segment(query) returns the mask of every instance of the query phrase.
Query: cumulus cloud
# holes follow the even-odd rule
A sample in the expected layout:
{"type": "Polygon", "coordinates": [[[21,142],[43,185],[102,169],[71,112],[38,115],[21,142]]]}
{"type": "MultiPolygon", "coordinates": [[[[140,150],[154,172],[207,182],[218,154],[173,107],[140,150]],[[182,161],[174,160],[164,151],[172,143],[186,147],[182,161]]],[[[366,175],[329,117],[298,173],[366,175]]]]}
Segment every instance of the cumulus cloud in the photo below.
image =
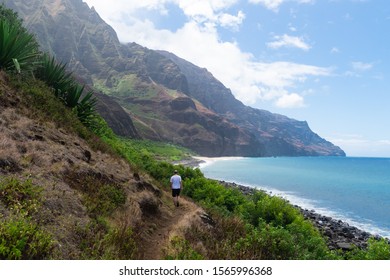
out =
{"type": "Polygon", "coordinates": [[[230,28],[236,31],[238,31],[239,27],[242,23],[245,18],[245,14],[241,11],[239,11],[237,15],[237,16],[225,13],[220,14],[218,18],[218,21],[222,27],[230,28]]]}
{"type": "Polygon", "coordinates": [[[274,36],[275,41],[267,43],[267,46],[270,48],[277,49],[283,47],[293,47],[301,49],[306,51],[310,49],[312,47],[311,46],[304,42],[304,41],[301,37],[291,36],[285,34],[281,36],[274,36]]]}
{"type": "MultiPolygon", "coordinates": [[[[119,37],[122,42],[135,42],[151,49],[167,50],[201,67],[207,68],[210,72],[226,86],[231,89],[236,98],[249,105],[255,104],[259,100],[273,101],[279,107],[301,107],[305,105],[302,95],[290,92],[297,84],[302,83],[311,77],[326,76],[330,75],[332,69],[283,61],[268,63],[256,59],[251,53],[243,52],[237,42],[220,40],[219,28],[239,28],[245,18],[245,14],[240,11],[236,15],[229,13],[228,8],[235,4],[238,0],[205,0],[199,1],[177,0],[155,0],[133,1],[130,5],[124,0],[109,2],[101,0],[83,0],[96,7],[101,16],[117,31],[119,37]],[[166,3],[174,4],[181,8],[187,19],[178,30],[158,29],[152,20],[138,15],[144,9],[157,9],[163,11],[162,15],[168,13],[166,3]]],[[[301,38],[285,36],[280,37],[286,44],[305,49],[311,48],[301,38]]]]}
{"type": "Polygon", "coordinates": [[[290,93],[292,94],[287,94],[279,98],[276,102],[276,106],[280,107],[281,108],[296,108],[303,107],[305,106],[304,102],[304,98],[298,94],[294,93],[290,93]]]}

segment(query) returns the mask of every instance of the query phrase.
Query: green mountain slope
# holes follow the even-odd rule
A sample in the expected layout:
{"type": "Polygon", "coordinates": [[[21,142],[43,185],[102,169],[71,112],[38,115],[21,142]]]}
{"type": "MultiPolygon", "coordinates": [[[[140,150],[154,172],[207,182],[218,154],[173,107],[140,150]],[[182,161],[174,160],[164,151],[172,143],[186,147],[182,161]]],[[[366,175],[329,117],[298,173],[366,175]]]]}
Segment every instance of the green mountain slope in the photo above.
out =
{"type": "MultiPolygon", "coordinates": [[[[144,138],[174,143],[187,147],[204,156],[261,156],[346,155],[341,149],[312,132],[306,122],[301,122],[279,115],[245,106],[240,102],[217,80],[209,72],[166,52],[157,52],[143,47],[135,43],[121,44],[112,28],[103,21],[96,12],[80,0],[33,1],[9,0],[4,3],[19,12],[27,27],[36,34],[44,49],[53,53],[59,60],[68,63],[68,67],[91,86],[109,96],[123,108],[134,124],[139,135],[144,138]]],[[[110,126],[114,128],[116,123],[123,118],[106,119],[110,126]]],[[[102,116],[113,115],[107,112],[110,106],[106,107],[102,116]]]]}

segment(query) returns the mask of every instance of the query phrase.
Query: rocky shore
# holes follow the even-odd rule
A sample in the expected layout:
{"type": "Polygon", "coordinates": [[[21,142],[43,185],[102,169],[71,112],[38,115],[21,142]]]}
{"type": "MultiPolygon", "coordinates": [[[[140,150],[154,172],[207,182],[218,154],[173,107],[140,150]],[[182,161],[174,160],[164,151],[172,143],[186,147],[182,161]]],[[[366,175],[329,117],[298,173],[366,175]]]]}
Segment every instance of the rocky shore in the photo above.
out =
{"type": "MultiPolygon", "coordinates": [[[[329,217],[321,215],[317,213],[313,210],[304,209],[296,205],[294,205],[303,215],[307,219],[311,221],[323,234],[327,239],[327,244],[330,249],[335,250],[333,249],[351,250],[355,246],[362,248],[366,248],[367,246],[368,239],[372,237],[378,239],[382,238],[379,236],[370,234],[346,223],[346,222],[329,217]]],[[[220,181],[220,183],[226,187],[231,188],[236,188],[246,195],[250,195],[256,190],[250,187],[239,185],[235,183],[220,181]]]]}

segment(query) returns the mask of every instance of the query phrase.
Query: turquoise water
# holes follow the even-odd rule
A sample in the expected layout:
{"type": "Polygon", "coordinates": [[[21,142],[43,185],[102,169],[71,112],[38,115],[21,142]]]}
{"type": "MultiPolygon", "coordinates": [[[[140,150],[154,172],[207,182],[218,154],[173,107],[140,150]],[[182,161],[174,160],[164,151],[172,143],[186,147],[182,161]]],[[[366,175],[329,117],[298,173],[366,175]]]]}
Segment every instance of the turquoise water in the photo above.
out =
{"type": "Polygon", "coordinates": [[[287,199],[292,203],[307,209],[313,209],[318,213],[348,222],[348,223],[368,232],[390,238],[390,158],[319,157],[279,157],[277,158],[238,158],[230,159],[226,158],[215,160],[201,165],[200,168],[206,177],[233,182],[262,189],[287,199]]]}

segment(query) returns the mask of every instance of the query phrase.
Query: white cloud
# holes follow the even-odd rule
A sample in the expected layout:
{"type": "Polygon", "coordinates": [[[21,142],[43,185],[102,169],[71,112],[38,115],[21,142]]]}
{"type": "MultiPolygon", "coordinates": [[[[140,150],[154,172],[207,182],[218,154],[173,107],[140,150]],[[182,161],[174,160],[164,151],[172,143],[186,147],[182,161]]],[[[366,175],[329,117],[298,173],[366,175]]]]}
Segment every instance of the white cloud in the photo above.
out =
{"type": "MultiPolygon", "coordinates": [[[[331,74],[331,69],[327,68],[282,61],[267,63],[255,59],[252,54],[242,51],[236,42],[221,41],[217,26],[229,27],[233,29],[242,24],[245,16],[242,11],[235,15],[228,14],[226,9],[234,4],[236,0],[225,1],[219,0],[187,1],[183,0],[164,0],[132,1],[131,8],[126,8],[125,1],[121,0],[109,3],[101,0],[84,0],[95,5],[97,10],[104,19],[109,18],[108,22],[117,32],[121,42],[135,42],[151,49],[167,50],[201,67],[205,67],[226,86],[231,89],[236,98],[249,105],[255,104],[259,100],[274,101],[277,106],[289,107],[294,106],[304,106],[304,101],[302,95],[290,92],[297,84],[302,83],[311,77],[327,76],[331,74]],[[137,18],[137,9],[143,8],[164,10],[167,2],[176,3],[188,17],[188,21],[175,31],[157,29],[151,19],[137,18]],[[102,6],[98,7],[96,3],[110,7],[106,9],[102,6]],[[126,13],[126,19],[123,18],[123,13],[126,13]]],[[[290,40],[289,44],[305,49],[310,47],[297,37],[285,37],[286,41],[290,40]]]]}
{"type": "Polygon", "coordinates": [[[372,63],[356,62],[352,62],[351,65],[352,63],[352,68],[356,71],[362,72],[367,71],[371,69],[372,69],[373,65],[372,63]]]}
{"type": "Polygon", "coordinates": [[[301,37],[291,36],[285,34],[281,36],[274,36],[274,41],[266,44],[270,48],[277,49],[283,47],[293,47],[301,49],[306,51],[310,49],[312,47],[311,46],[304,42],[304,41],[301,37]]]}
{"type": "Polygon", "coordinates": [[[250,3],[257,4],[261,4],[267,8],[268,9],[275,11],[277,11],[279,7],[285,0],[249,0],[250,3]]]}
{"type": "Polygon", "coordinates": [[[126,0],[118,0],[109,3],[105,0],[82,0],[90,6],[94,6],[99,13],[107,20],[110,25],[115,25],[116,22],[131,21],[132,18],[137,17],[137,12],[143,10],[150,10],[157,11],[164,16],[169,16],[169,12],[166,7],[167,4],[175,4],[182,10],[183,14],[191,20],[195,21],[200,24],[211,25],[216,25],[235,30],[237,30],[245,18],[245,14],[241,11],[234,15],[222,12],[238,2],[240,0],[201,0],[197,1],[185,0],[153,0],[133,1],[130,3],[126,0]]]}
{"type": "Polygon", "coordinates": [[[277,12],[280,6],[284,3],[288,1],[292,2],[296,2],[302,4],[314,3],[314,0],[249,0],[250,3],[255,4],[260,4],[273,11],[277,12]]]}
{"type": "Polygon", "coordinates": [[[338,53],[340,53],[340,51],[337,47],[333,47],[330,52],[333,54],[338,53]]]}
{"type": "Polygon", "coordinates": [[[291,32],[297,32],[297,28],[295,27],[290,23],[289,23],[288,27],[291,32]]]}
{"type": "Polygon", "coordinates": [[[292,94],[287,94],[279,98],[276,102],[276,106],[282,108],[296,108],[305,107],[304,100],[304,98],[298,94],[294,93],[290,93],[292,94]]]}
{"type": "Polygon", "coordinates": [[[351,64],[352,70],[350,70],[346,71],[344,75],[350,77],[356,77],[358,78],[362,76],[362,73],[368,71],[372,69],[374,65],[373,63],[356,62],[352,62],[351,64]]]}
{"type": "Polygon", "coordinates": [[[218,20],[218,21],[222,27],[231,28],[237,31],[239,27],[242,23],[245,18],[245,14],[241,11],[239,11],[237,15],[237,16],[225,13],[219,15],[218,20]]]}
{"type": "Polygon", "coordinates": [[[165,4],[172,1],[170,0],[151,0],[133,1],[129,4],[129,0],[115,0],[115,2],[111,1],[103,0],[82,0],[85,2],[91,7],[93,6],[103,18],[115,19],[119,18],[123,15],[131,14],[141,9],[161,11],[162,14],[166,14],[165,4]]]}
{"type": "Polygon", "coordinates": [[[238,0],[228,0],[224,1],[220,0],[202,0],[198,1],[182,0],[166,0],[166,2],[171,2],[177,4],[183,11],[187,16],[192,17],[201,16],[205,17],[209,19],[213,19],[215,14],[216,13],[228,8],[235,4],[238,0]]]}

